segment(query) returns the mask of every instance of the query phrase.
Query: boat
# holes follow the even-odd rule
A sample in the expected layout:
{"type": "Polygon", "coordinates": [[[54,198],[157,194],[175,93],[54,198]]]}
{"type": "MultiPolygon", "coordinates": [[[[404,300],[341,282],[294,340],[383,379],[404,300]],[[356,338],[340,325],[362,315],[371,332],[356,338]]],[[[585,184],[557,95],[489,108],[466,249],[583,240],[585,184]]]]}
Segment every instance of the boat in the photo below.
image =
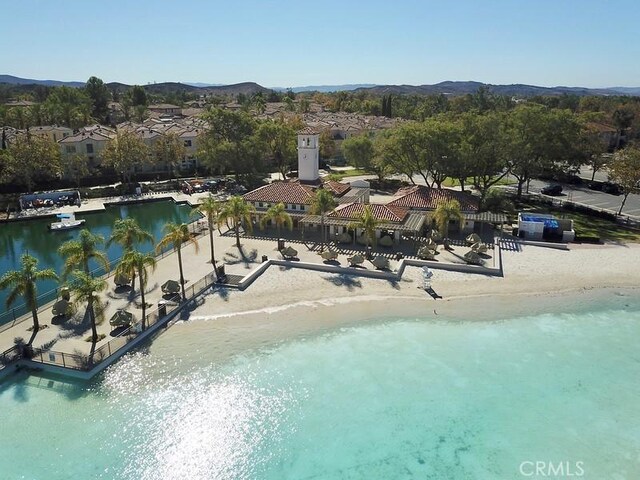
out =
{"type": "Polygon", "coordinates": [[[74,213],[66,213],[62,214],[58,214],[57,218],[61,219],[57,222],[54,222],[49,225],[49,230],[54,231],[59,231],[73,229],[79,227],[85,223],[85,219],[76,219],[74,213]]]}

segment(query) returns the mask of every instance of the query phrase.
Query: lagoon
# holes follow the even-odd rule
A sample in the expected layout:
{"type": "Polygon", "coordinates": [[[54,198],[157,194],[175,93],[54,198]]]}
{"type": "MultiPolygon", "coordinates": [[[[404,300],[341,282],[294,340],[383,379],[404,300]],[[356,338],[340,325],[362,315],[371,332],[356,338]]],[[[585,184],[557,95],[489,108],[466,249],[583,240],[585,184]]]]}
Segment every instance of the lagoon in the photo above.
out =
{"type": "MultiPolygon", "coordinates": [[[[20,256],[27,252],[39,260],[38,268],[52,268],[60,274],[64,261],[57,253],[58,247],[66,241],[77,238],[80,229],[56,232],[50,232],[47,227],[55,218],[41,218],[4,223],[0,223],[0,251],[3,252],[0,258],[0,275],[7,271],[20,268],[20,256]]],[[[124,205],[110,205],[102,212],[82,214],[77,215],[78,219],[87,219],[84,227],[108,240],[115,220],[129,217],[135,219],[143,229],[151,233],[157,242],[162,236],[162,230],[166,222],[188,222],[191,207],[171,201],[158,201],[124,205]]],[[[49,292],[39,303],[42,304],[55,298],[56,281],[38,282],[38,294],[43,295],[49,292]]],[[[9,290],[0,291],[0,325],[13,319],[14,310],[5,308],[5,303],[9,290]]],[[[122,251],[121,246],[113,244],[107,250],[108,259],[113,262],[120,258],[122,251]]],[[[149,244],[140,245],[141,251],[151,251],[155,245],[149,244]]],[[[13,306],[18,307],[24,303],[19,298],[13,306]]],[[[15,314],[20,315],[25,310],[16,308],[15,314]]],[[[96,268],[95,263],[91,268],[96,268]]]]}
{"type": "Polygon", "coordinates": [[[544,461],[584,470],[584,478],[636,479],[640,471],[640,360],[636,349],[640,332],[640,302],[634,297],[609,297],[597,305],[585,305],[566,297],[564,310],[516,317],[497,310],[492,321],[459,318],[388,317],[354,326],[294,338],[269,346],[237,351],[224,362],[216,361],[227,346],[207,333],[206,321],[195,320],[175,326],[151,345],[125,357],[90,384],[70,383],[52,377],[20,376],[0,388],[0,423],[8,434],[0,437],[0,471],[9,478],[71,478],[164,479],[193,478],[250,479],[312,478],[323,479],[398,478],[523,478],[531,462],[544,461]]]}

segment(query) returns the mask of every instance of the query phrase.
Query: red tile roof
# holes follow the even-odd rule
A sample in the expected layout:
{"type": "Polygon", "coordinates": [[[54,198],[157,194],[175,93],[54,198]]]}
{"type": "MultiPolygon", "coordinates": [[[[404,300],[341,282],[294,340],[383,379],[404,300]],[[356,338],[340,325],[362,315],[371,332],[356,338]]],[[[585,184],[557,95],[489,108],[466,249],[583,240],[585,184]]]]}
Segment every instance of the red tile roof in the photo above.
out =
{"type": "Polygon", "coordinates": [[[346,192],[350,190],[351,186],[348,184],[343,183],[331,180],[326,180],[328,181],[323,182],[323,187],[331,192],[335,196],[343,196],[346,192]]]}
{"type": "Polygon", "coordinates": [[[298,131],[298,135],[318,135],[319,133],[320,132],[316,129],[310,126],[305,126],[305,127],[298,131]]]}
{"type": "Polygon", "coordinates": [[[462,212],[477,212],[479,207],[479,199],[469,194],[454,190],[446,189],[437,189],[419,185],[400,189],[396,194],[396,198],[387,204],[389,206],[403,207],[413,209],[420,209],[435,210],[439,203],[455,199],[460,203],[462,212]]]}
{"type": "Polygon", "coordinates": [[[361,215],[364,211],[365,206],[369,206],[373,215],[376,220],[396,222],[402,222],[410,211],[406,208],[381,204],[348,203],[338,206],[335,211],[329,214],[330,217],[355,218],[361,215]]]}
{"type": "Polygon", "coordinates": [[[285,181],[287,182],[278,181],[258,188],[243,195],[244,199],[251,202],[285,203],[294,204],[311,204],[314,190],[311,186],[301,184],[299,181],[285,181]]]}

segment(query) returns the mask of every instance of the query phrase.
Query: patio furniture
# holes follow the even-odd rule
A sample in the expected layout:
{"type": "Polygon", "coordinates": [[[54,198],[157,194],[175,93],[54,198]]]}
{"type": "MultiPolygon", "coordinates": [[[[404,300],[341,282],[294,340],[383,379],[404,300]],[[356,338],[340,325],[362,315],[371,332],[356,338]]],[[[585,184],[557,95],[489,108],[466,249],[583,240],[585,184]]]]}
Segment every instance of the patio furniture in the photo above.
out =
{"type": "Polygon", "coordinates": [[[284,259],[288,259],[287,260],[296,258],[298,254],[298,251],[293,248],[289,246],[280,251],[280,252],[284,259]]]}
{"type": "Polygon", "coordinates": [[[131,278],[129,276],[121,274],[118,274],[114,276],[114,283],[117,287],[128,286],[129,286],[131,282],[131,278]]]}
{"type": "Polygon", "coordinates": [[[134,315],[126,310],[120,309],[119,308],[109,321],[110,325],[115,328],[122,327],[126,327],[132,324],[135,320],[134,315]]]}
{"type": "Polygon", "coordinates": [[[417,254],[418,258],[424,260],[434,260],[435,258],[435,252],[426,246],[422,246],[418,249],[417,254]]]}
{"type": "Polygon", "coordinates": [[[54,317],[65,316],[72,314],[72,304],[66,299],[62,298],[55,303],[52,308],[52,313],[54,317]]]}
{"type": "Polygon", "coordinates": [[[320,254],[322,258],[327,261],[333,261],[337,259],[338,257],[338,253],[334,251],[328,250],[325,251],[320,254]]]}
{"type": "Polygon", "coordinates": [[[471,246],[471,250],[477,253],[486,253],[488,249],[487,245],[485,243],[480,242],[476,243],[475,243],[471,246]]]}
{"type": "Polygon", "coordinates": [[[389,261],[387,258],[380,256],[374,258],[371,262],[377,270],[388,269],[389,267],[389,261]]]}
{"type": "Polygon", "coordinates": [[[352,242],[352,238],[350,234],[346,232],[344,232],[337,237],[337,242],[343,244],[348,244],[352,242]]]}
{"type": "Polygon", "coordinates": [[[466,253],[465,253],[463,257],[464,259],[468,264],[481,266],[485,263],[483,259],[480,257],[478,253],[477,253],[472,250],[471,250],[466,253]]]}
{"type": "Polygon", "coordinates": [[[347,258],[348,263],[349,261],[350,266],[355,267],[364,263],[365,259],[362,255],[358,254],[355,255],[347,258]]]}
{"type": "Polygon", "coordinates": [[[479,235],[475,233],[471,233],[473,234],[468,235],[465,240],[468,246],[469,245],[470,246],[481,242],[481,239],[479,235]]]}
{"type": "Polygon", "coordinates": [[[180,283],[174,280],[168,280],[161,286],[161,290],[163,294],[167,295],[176,294],[180,292],[180,283]]]}

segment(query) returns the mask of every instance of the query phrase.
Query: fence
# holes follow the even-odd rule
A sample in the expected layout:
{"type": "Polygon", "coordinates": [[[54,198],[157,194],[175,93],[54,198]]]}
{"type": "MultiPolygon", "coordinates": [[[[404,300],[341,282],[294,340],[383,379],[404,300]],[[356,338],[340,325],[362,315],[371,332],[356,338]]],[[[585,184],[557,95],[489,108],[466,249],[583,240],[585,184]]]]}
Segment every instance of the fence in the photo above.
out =
{"type": "Polygon", "coordinates": [[[215,283],[215,276],[212,272],[185,289],[185,300],[180,304],[165,303],[157,309],[145,316],[144,329],[130,326],[96,350],[88,355],[59,352],[52,350],[33,352],[31,356],[31,361],[38,363],[83,371],[88,371],[116,353],[145,333],[152,327],[160,322],[165,321],[169,316],[183,305],[191,301],[202,291],[215,283]]]}
{"type": "MultiPolygon", "coordinates": [[[[23,304],[10,309],[0,315],[0,333],[24,321],[31,319],[28,308],[25,304],[23,304]]],[[[38,313],[49,308],[48,304],[58,299],[59,295],[59,287],[48,291],[37,296],[36,304],[41,306],[38,309],[38,313]]],[[[206,230],[201,218],[192,219],[188,224],[188,228],[191,234],[197,237],[203,235],[206,230]]],[[[94,276],[104,276],[105,279],[110,278],[114,273],[114,269],[107,273],[100,267],[89,272],[94,276]]],[[[173,248],[169,247],[156,254],[156,260],[160,260],[173,252],[173,248]]],[[[121,256],[110,263],[116,264],[121,260],[121,256]]]]}

